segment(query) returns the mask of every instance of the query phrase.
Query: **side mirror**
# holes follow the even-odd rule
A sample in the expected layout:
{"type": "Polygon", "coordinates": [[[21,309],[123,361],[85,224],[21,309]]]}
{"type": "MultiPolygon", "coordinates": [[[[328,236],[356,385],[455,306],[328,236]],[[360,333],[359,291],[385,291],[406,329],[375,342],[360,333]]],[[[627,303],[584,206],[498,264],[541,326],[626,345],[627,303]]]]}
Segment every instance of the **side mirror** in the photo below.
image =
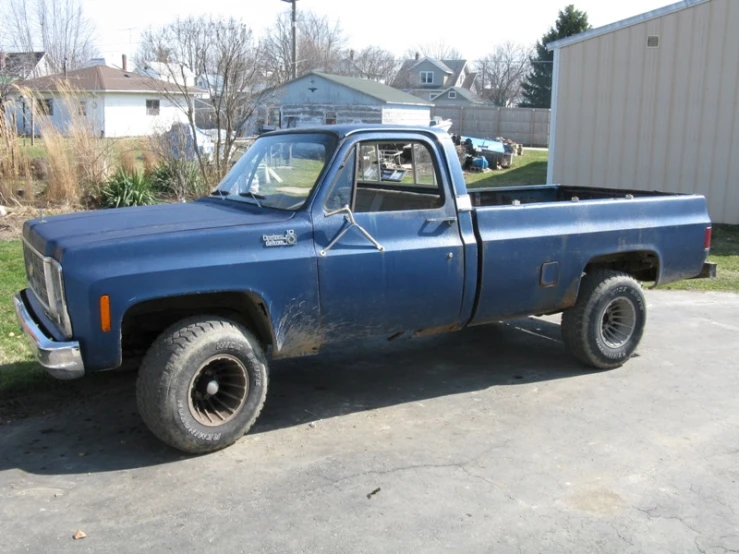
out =
{"type": "Polygon", "coordinates": [[[342,213],[347,215],[349,220],[354,223],[354,219],[353,214],[348,204],[339,209],[324,213],[324,217],[328,218],[342,213]]]}

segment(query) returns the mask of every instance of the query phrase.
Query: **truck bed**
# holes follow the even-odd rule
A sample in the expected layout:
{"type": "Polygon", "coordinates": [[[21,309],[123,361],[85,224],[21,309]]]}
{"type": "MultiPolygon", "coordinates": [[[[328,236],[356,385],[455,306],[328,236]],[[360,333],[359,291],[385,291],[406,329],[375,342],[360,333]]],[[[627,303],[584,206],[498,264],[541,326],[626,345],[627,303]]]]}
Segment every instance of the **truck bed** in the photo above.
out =
{"type": "Polygon", "coordinates": [[[703,196],[562,186],[531,186],[467,191],[472,199],[474,227],[480,250],[478,295],[472,323],[481,323],[532,314],[554,313],[572,306],[576,300],[582,275],[590,264],[602,264],[628,253],[623,270],[633,269],[632,263],[642,268],[635,273],[639,280],[665,283],[698,275],[705,260],[704,244],[705,230],[710,224],[703,196]]]}
{"type": "Polygon", "coordinates": [[[525,186],[498,188],[473,189],[468,191],[474,207],[490,206],[501,206],[506,205],[578,201],[589,200],[618,199],[652,197],[677,196],[676,194],[646,191],[596,188],[554,185],[543,185],[539,186],[525,186]]]}

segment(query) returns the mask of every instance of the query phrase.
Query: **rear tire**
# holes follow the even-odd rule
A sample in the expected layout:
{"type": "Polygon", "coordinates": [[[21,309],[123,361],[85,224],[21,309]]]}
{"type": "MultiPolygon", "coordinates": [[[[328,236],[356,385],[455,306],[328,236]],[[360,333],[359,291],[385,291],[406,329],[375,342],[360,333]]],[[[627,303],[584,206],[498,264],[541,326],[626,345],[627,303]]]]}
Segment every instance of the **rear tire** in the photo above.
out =
{"type": "Polygon", "coordinates": [[[646,301],[642,290],[638,282],[628,274],[610,270],[598,270],[586,275],[582,280],[578,298],[574,306],[563,313],[561,326],[564,343],[569,352],[585,365],[598,369],[609,369],[620,367],[633,355],[641,340],[646,322],[646,301]]]}
{"type": "Polygon", "coordinates": [[[140,415],[153,434],[166,443],[184,452],[195,454],[220,450],[234,443],[252,427],[262,409],[266,396],[268,380],[267,364],[261,346],[252,333],[232,321],[212,316],[200,316],[186,319],[174,324],[160,335],[147,352],[140,369],[137,382],[137,402],[140,415]]]}

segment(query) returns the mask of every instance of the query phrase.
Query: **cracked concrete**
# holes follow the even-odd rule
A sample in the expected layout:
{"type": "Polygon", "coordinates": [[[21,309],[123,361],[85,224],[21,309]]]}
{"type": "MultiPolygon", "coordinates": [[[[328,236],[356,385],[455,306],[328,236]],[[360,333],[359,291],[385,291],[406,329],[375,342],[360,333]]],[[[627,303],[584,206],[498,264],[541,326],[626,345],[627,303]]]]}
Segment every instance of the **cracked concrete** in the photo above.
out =
{"type": "Polygon", "coordinates": [[[407,342],[370,341],[358,347],[335,348],[320,357],[273,363],[268,403],[254,431],[225,452],[189,458],[160,445],[142,425],[136,413],[132,385],[100,397],[84,399],[56,414],[0,426],[0,551],[5,552],[197,552],[214,547],[226,552],[347,552],[644,553],[702,552],[708,554],[739,553],[739,417],[736,324],[739,310],[738,295],[648,292],[649,322],[639,355],[618,371],[584,373],[563,350],[556,318],[524,320],[407,342]],[[71,538],[79,528],[88,535],[80,541],[71,538]]]}

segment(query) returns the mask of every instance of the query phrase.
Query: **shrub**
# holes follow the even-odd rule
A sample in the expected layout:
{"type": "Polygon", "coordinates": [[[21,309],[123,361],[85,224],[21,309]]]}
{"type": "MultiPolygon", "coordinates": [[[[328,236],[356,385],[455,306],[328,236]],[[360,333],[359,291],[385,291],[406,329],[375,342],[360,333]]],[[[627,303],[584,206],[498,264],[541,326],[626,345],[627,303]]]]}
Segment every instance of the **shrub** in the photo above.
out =
{"type": "Polygon", "coordinates": [[[157,155],[153,150],[146,148],[143,151],[144,172],[147,176],[154,172],[157,167],[160,163],[159,157],[157,155]]]}
{"type": "Polygon", "coordinates": [[[124,170],[129,174],[135,173],[137,169],[137,164],[135,155],[134,151],[130,149],[130,145],[124,143],[123,148],[120,152],[119,156],[120,162],[120,167],[124,170]]]}
{"type": "Polygon", "coordinates": [[[203,180],[202,175],[197,163],[183,160],[165,160],[158,165],[148,174],[153,188],[157,193],[171,195],[185,199],[201,197],[208,192],[203,180]]]}
{"type": "Polygon", "coordinates": [[[153,190],[158,193],[165,194],[172,194],[174,190],[174,174],[169,164],[165,163],[159,163],[148,172],[147,175],[152,185],[153,190]]]}
{"type": "Polygon", "coordinates": [[[113,176],[103,187],[101,191],[101,207],[108,208],[128,207],[135,206],[150,205],[156,203],[156,199],[153,193],[151,185],[143,174],[136,172],[130,173],[120,168],[113,176]]]}

